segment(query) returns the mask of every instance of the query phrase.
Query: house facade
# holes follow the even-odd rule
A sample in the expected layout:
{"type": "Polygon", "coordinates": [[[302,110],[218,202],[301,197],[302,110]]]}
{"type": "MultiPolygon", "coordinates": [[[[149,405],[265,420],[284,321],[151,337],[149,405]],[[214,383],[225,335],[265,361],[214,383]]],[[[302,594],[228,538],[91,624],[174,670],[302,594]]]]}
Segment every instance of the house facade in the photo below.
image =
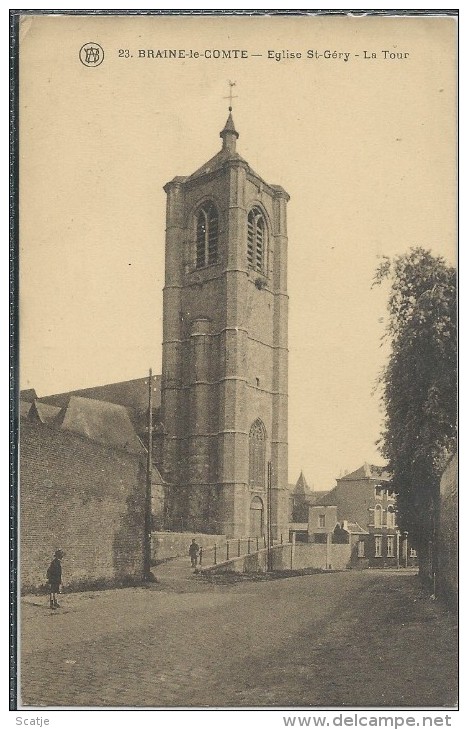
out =
{"type": "Polygon", "coordinates": [[[336,487],[316,501],[309,509],[308,533],[310,542],[326,542],[328,538],[335,542],[347,540],[353,545],[353,561],[371,567],[404,566],[415,563],[416,554],[409,545],[407,535],[400,532],[397,521],[396,496],[391,485],[390,476],[385,468],[365,463],[358,470],[337,479],[336,487]]]}

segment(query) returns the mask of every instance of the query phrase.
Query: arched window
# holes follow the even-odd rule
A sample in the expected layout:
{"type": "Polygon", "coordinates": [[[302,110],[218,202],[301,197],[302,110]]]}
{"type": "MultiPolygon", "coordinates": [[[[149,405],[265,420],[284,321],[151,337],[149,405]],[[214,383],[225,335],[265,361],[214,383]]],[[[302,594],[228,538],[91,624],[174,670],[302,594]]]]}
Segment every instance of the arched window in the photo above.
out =
{"type": "Polygon", "coordinates": [[[249,437],[249,486],[253,488],[265,489],[265,429],[261,420],[257,419],[253,424],[250,430],[249,437]]]}
{"type": "Polygon", "coordinates": [[[196,224],[196,268],[202,268],[217,262],[218,254],[218,214],[216,208],[213,203],[209,202],[202,206],[197,215],[196,224]]]}
{"type": "Polygon", "coordinates": [[[248,266],[259,272],[263,272],[265,268],[266,229],[265,220],[262,213],[259,208],[255,207],[248,213],[247,240],[247,256],[248,266]]]}
{"type": "Polygon", "coordinates": [[[391,504],[388,508],[387,513],[387,526],[392,528],[395,527],[395,510],[394,508],[391,504]]]}
{"type": "Polygon", "coordinates": [[[377,527],[381,527],[382,525],[382,510],[381,505],[377,504],[375,507],[374,514],[374,526],[377,527]]]}

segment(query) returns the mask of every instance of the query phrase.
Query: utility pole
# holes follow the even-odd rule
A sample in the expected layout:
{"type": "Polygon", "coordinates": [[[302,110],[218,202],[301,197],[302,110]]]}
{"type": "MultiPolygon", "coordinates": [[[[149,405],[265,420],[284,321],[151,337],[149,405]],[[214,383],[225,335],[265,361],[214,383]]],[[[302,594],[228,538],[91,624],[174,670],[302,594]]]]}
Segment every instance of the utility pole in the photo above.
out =
{"type": "Polygon", "coordinates": [[[145,524],[144,547],[144,580],[149,581],[151,578],[151,543],[152,521],[152,463],[153,421],[153,383],[152,370],[151,367],[149,371],[148,388],[148,420],[147,424],[148,432],[148,447],[147,458],[146,481],[145,506],[145,524]]]}

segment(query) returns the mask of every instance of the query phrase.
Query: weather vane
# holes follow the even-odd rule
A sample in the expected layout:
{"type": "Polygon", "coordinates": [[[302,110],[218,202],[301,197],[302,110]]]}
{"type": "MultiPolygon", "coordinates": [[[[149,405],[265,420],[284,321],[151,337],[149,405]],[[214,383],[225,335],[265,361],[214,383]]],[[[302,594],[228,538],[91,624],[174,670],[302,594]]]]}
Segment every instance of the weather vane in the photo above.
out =
{"type": "Polygon", "coordinates": [[[233,95],[233,87],[236,86],[236,82],[228,81],[229,85],[229,96],[222,98],[229,99],[229,110],[231,113],[232,109],[232,101],[234,98],[238,98],[237,96],[233,95]]]}

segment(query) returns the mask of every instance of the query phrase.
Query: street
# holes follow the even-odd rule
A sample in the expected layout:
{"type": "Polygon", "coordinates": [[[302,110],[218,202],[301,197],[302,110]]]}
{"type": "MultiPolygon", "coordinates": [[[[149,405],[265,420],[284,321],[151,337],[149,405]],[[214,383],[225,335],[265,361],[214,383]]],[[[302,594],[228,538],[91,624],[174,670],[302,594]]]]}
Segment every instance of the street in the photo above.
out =
{"type": "Polygon", "coordinates": [[[167,579],[151,587],[61,595],[61,608],[54,612],[47,609],[47,597],[31,596],[21,601],[21,701],[23,706],[94,707],[262,707],[266,706],[367,707],[453,707],[457,700],[457,643],[455,619],[439,601],[432,601],[420,591],[417,576],[410,572],[368,570],[309,575],[266,581],[244,581],[216,586],[188,573],[172,583],[167,579]]]}

